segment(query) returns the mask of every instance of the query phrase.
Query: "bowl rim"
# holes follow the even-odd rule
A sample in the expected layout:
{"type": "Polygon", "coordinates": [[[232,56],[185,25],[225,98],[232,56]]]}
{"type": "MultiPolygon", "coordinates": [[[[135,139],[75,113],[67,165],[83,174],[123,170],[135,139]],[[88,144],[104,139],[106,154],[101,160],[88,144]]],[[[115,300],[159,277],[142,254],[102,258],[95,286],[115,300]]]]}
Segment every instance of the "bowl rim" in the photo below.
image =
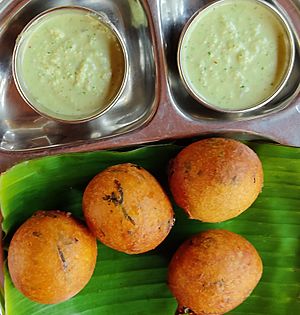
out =
{"type": "Polygon", "coordinates": [[[254,111],[264,106],[274,99],[283,89],[289,79],[293,69],[296,51],[293,31],[284,15],[273,5],[263,0],[247,0],[248,2],[252,2],[264,7],[272,13],[282,26],[282,28],[285,32],[285,37],[288,42],[289,51],[288,56],[289,60],[281,80],[277,87],[270,96],[257,103],[250,107],[243,109],[224,109],[219,107],[215,104],[209,102],[198,93],[195,92],[192,86],[188,81],[184,73],[181,58],[183,48],[183,44],[185,37],[193,22],[207,11],[217,6],[236,1],[237,0],[215,0],[202,7],[191,16],[185,24],[180,35],[177,53],[177,64],[181,80],[187,91],[194,99],[206,107],[212,110],[224,113],[232,113],[239,114],[254,111]]]}
{"type": "Polygon", "coordinates": [[[12,58],[12,74],[15,85],[22,99],[36,112],[40,115],[48,119],[63,123],[74,124],[87,122],[97,118],[103,115],[117,103],[123,93],[128,80],[129,72],[129,57],[125,42],[116,26],[113,24],[104,12],[91,9],[84,6],[72,5],[64,5],[62,6],[57,6],[43,11],[30,20],[21,31],[16,40],[13,51],[12,58]],[[91,115],[76,119],[66,119],[53,116],[49,113],[45,113],[34,105],[33,100],[29,98],[26,92],[22,87],[21,82],[22,77],[18,72],[18,59],[21,46],[26,37],[27,32],[33,27],[43,20],[48,15],[58,11],[62,11],[64,10],[75,10],[84,12],[96,18],[114,34],[121,48],[124,60],[124,71],[123,78],[118,90],[110,101],[91,115]]]}

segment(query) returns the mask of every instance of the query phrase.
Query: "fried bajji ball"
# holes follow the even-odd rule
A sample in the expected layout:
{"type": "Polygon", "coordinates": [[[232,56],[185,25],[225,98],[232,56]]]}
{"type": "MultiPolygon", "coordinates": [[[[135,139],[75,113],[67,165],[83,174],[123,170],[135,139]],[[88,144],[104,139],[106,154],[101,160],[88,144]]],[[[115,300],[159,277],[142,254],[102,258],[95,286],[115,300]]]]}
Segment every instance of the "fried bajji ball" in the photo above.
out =
{"type": "Polygon", "coordinates": [[[178,302],[178,313],[203,315],[212,314],[223,314],[233,309],[243,302],[251,293],[258,283],[261,277],[263,268],[261,259],[255,248],[245,239],[239,235],[225,230],[210,230],[196,235],[183,243],[175,253],[170,263],[168,273],[168,283],[171,290],[178,302]]]}
{"type": "Polygon", "coordinates": [[[54,304],[67,300],[79,292],[87,284],[91,277],[95,268],[97,253],[97,247],[96,240],[89,230],[77,220],[72,217],[70,213],[58,211],[39,211],[21,225],[14,235],[9,246],[8,257],[8,265],[10,274],[15,287],[20,291],[28,298],[36,302],[46,304],[54,304]]]}
{"type": "Polygon", "coordinates": [[[196,142],[188,146],[181,151],[172,162],[169,171],[169,180],[170,188],[176,203],[187,212],[190,218],[200,220],[204,222],[221,222],[236,217],[251,206],[262,190],[263,182],[263,172],[262,165],[256,153],[247,146],[235,140],[219,138],[211,138],[196,142]]]}
{"type": "Polygon", "coordinates": [[[128,163],[113,166],[106,169],[93,178],[86,188],[83,198],[83,210],[86,221],[90,229],[99,240],[106,245],[116,250],[130,254],[137,254],[149,251],[157,247],[166,237],[169,233],[173,224],[173,211],[171,203],[156,179],[147,171],[139,166],[128,163]]]}

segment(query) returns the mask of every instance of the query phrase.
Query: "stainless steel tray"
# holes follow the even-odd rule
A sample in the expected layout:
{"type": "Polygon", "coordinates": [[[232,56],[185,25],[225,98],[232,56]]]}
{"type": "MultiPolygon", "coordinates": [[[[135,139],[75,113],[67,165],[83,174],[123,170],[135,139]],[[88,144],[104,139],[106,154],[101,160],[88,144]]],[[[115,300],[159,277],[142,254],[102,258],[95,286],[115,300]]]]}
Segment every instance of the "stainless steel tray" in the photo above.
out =
{"type": "Polygon", "coordinates": [[[151,17],[144,1],[131,0],[127,1],[87,0],[74,1],[68,0],[46,0],[8,1],[4,0],[0,5],[0,100],[0,150],[9,150],[13,151],[33,149],[75,143],[79,141],[92,141],[109,136],[115,136],[135,129],[143,125],[153,116],[158,103],[156,58],[154,54],[154,36],[151,17]],[[126,47],[129,52],[129,75],[127,84],[121,98],[109,112],[99,119],[77,125],[58,123],[42,117],[29,108],[19,95],[12,79],[11,63],[12,53],[16,38],[26,24],[35,16],[45,10],[58,6],[75,4],[90,8],[96,11],[101,11],[105,13],[117,28],[125,42],[126,47]]]}
{"type": "Polygon", "coordinates": [[[176,64],[176,55],[179,36],[185,22],[198,8],[212,1],[188,0],[124,0],[80,0],[76,1],[64,0],[0,0],[0,160],[1,170],[20,160],[28,159],[37,156],[68,152],[85,151],[126,146],[162,140],[210,134],[244,135],[248,138],[262,138],[293,146],[300,146],[300,50],[299,46],[300,22],[300,0],[288,0],[268,1],[280,9],[290,22],[296,41],[296,59],[292,76],[284,90],[276,99],[261,109],[247,114],[222,114],[206,109],[190,97],[184,88],[179,76],[176,64]],[[91,122],[74,126],[61,124],[40,117],[25,105],[18,95],[11,76],[11,54],[16,37],[23,27],[31,18],[45,9],[55,6],[56,5],[80,5],[103,11],[109,16],[124,37],[130,56],[130,78],[123,98],[105,115],[91,122]]]}

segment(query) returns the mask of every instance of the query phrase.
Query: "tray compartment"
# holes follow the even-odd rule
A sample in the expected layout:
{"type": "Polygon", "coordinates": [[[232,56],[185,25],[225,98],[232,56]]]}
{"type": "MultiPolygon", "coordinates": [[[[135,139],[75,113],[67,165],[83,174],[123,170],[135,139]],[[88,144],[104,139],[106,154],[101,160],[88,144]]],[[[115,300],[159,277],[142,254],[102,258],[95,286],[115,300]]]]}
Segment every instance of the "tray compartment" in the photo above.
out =
{"type": "MultiPolygon", "coordinates": [[[[158,6],[158,13],[160,21],[160,27],[162,39],[164,43],[164,59],[166,66],[168,88],[173,105],[185,116],[195,121],[203,121],[220,120],[224,122],[229,121],[239,121],[262,117],[279,111],[288,106],[295,98],[299,94],[300,72],[300,53],[296,31],[291,22],[288,18],[295,37],[296,47],[296,57],[291,77],[283,90],[275,99],[263,107],[248,113],[236,113],[232,114],[222,113],[207,109],[188,94],[179,75],[177,63],[177,54],[179,38],[184,26],[191,16],[198,10],[204,6],[214,1],[211,0],[180,0],[176,1],[168,0],[161,0],[158,6]]],[[[278,5],[278,1],[266,1],[277,7],[286,16],[287,16],[278,5]]]]}
{"type": "Polygon", "coordinates": [[[40,0],[14,1],[10,0],[0,3],[0,116],[0,150],[8,150],[13,151],[44,148],[94,141],[108,137],[122,134],[140,127],[151,119],[158,105],[156,91],[158,87],[154,42],[151,17],[147,8],[147,3],[142,0],[116,1],[102,0],[95,1],[91,0],[72,1],[68,0],[40,0]],[[59,123],[52,121],[38,115],[26,105],[18,93],[12,78],[11,65],[12,53],[16,38],[26,24],[35,16],[45,10],[58,6],[66,5],[80,5],[98,11],[104,12],[118,29],[125,42],[129,55],[129,65],[130,69],[127,84],[124,92],[115,106],[101,117],[90,122],[74,125],[59,123]]]}

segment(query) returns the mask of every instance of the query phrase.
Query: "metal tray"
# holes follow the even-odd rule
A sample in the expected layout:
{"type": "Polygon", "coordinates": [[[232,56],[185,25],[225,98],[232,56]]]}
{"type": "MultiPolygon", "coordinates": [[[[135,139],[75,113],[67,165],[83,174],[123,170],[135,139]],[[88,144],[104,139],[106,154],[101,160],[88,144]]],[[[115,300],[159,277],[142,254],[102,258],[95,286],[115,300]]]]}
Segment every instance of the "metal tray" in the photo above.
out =
{"type": "Polygon", "coordinates": [[[276,99],[261,109],[245,114],[222,114],[206,109],[189,96],[185,90],[179,76],[176,63],[176,55],[179,36],[184,24],[197,9],[212,1],[190,0],[130,0],[126,1],[118,0],[111,1],[105,0],[80,0],[76,1],[64,0],[1,0],[0,6],[0,171],[5,169],[18,161],[38,156],[70,152],[88,151],[133,145],[163,140],[212,134],[231,135],[249,138],[261,138],[278,142],[287,145],[300,147],[300,50],[299,46],[300,24],[300,0],[288,0],[268,1],[277,7],[287,18],[292,27],[296,43],[296,59],[292,76],[284,90],[276,99]],[[54,6],[67,4],[84,6],[103,11],[109,16],[124,37],[130,56],[130,78],[123,98],[107,114],[91,122],[78,125],[69,125],[59,124],[38,116],[21,101],[11,78],[11,54],[15,39],[22,28],[31,18],[43,10],[54,6]]]}
{"type": "Polygon", "coordinates": [[[92,141],[109,136],[115,136],[135,129],[146,123],[153,115],[156,109],[158,101],[156,70],[156,65],[154,53],[154,34],[151,26],[152,24],[151,17],[145,6],[144,1],[131,0],[127,1],[87,0],[74,1],[68,0],[46,0],[8,1],[4,0],[0,5],[0,104],[0,150],[8,150],[12,151],[33,149],[75,143],[79,141],[92,141]],[[129,52],[129,76],[125,90],[117,104],[102,117],[86,123],[74,125],[59,123],[40,116],[28,107],[21,98],[12,79],[11,62],[13,48],[18,35],[26,24],[35,16],[45,10],[58,6],[77,4],[94,10],[104,12],[119,31],[129,52]]]}

